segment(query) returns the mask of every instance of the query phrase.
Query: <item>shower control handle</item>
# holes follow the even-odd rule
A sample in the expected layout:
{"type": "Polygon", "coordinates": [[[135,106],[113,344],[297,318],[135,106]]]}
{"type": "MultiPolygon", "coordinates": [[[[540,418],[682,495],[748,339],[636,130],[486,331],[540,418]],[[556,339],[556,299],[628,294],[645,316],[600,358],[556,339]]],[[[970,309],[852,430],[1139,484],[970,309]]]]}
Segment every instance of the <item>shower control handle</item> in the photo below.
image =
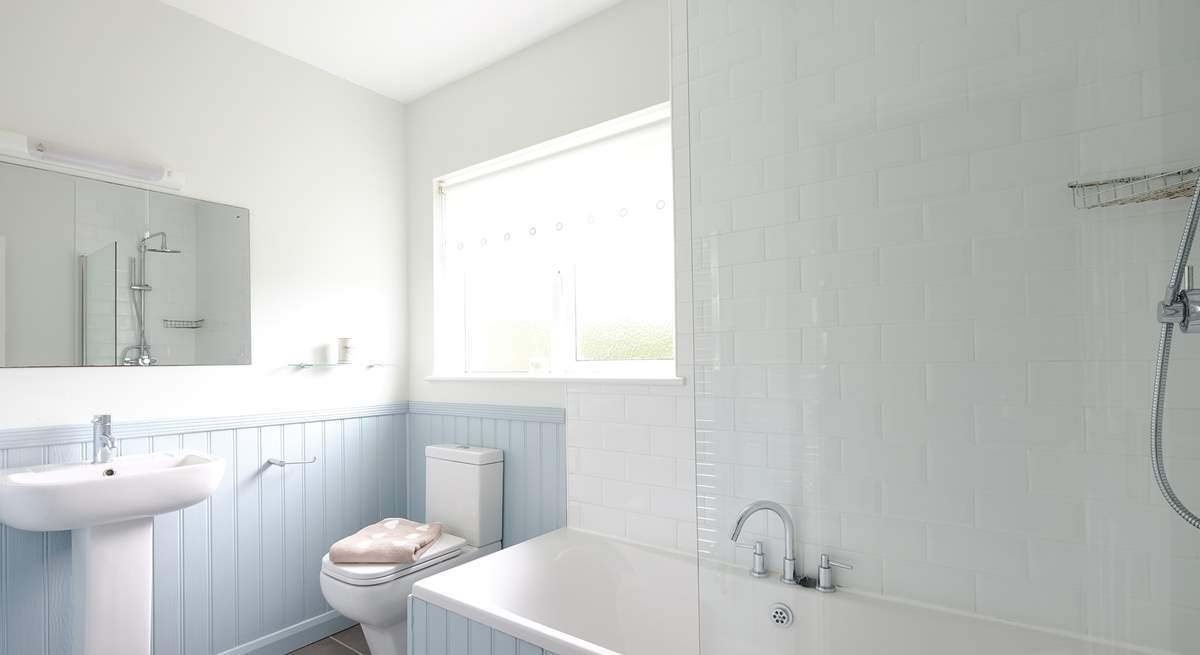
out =
{"type": "Polygon", "coordinates": [[[1159,303],[1158,310],[1158,319],[1160,323],[1169,323],[1178,325],[1181,332],[1186,333],[1200,333],[1200,289],[1193,288],[1195,278],[1193,265],[1187,265],[1183,269],[1178,290],[1168,284],[1167,295],[1169,299],[1159,303]]]}
{"type": "Polygon", "coordinates": [[[1179,304],[1183,305],[1184,316],[1179,325],[1180,329],[1183,333],[1200,333],[1200,289],[1193,288],[1193,283],[1195,279],[1193,266],[1187,265],[1184,269],[1181,279],[1181,288],[1179,296],[1179,304]]]}

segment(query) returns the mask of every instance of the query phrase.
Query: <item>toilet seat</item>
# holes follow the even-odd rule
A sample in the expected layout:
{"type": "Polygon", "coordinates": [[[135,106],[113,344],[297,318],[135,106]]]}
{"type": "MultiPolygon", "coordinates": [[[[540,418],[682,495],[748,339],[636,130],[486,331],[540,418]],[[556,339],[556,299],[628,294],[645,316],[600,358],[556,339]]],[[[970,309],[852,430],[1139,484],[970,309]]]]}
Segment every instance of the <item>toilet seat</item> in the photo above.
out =
{"type": "Polygon", "coordinates": [[[465,539],[444,532],[415,562],[400,564],[340,564],[332,562],[328,553],[322,558],[322,573],[342,582],[354,586],[375,586],[401,578],[421,570],[457,557],[465,548],[465,539]]]}

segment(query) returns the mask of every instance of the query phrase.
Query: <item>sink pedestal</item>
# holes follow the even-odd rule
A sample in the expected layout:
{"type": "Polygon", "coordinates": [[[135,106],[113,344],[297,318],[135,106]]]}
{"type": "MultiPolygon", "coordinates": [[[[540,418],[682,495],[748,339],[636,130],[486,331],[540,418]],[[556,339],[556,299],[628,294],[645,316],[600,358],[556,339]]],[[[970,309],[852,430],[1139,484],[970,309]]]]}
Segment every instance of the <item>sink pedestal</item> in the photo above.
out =
{"type": "Polygon", "coordinates": [[[74,654],[79,655],[149,655],[151,651],[152,599],[153,518],[140,518],[88,528],[72,530],[72,593],[74,654]]]}
{"type": "Polygon", "coordinates": [[[109,462],[46,465],[0,469],[0,523],[13,528],[37,532],[72,530],[72,641],[74,655],[150,655],[151,649],[153,566],[153,517],[193,506],[211,496],[224,475],[225,459],[193,449],[115,457],[109,462]]]}

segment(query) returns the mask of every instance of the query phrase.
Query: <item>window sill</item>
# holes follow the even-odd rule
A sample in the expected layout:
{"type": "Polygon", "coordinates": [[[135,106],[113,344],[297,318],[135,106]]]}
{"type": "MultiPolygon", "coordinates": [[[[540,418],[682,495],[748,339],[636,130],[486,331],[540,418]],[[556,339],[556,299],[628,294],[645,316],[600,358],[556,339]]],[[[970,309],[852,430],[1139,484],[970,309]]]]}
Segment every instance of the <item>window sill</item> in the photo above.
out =
{"type": "Polygon", "coordinates": [[[423,378],[428,382],[520,382],[543,383],[584,383],[683,386],[686,382],[686,378],[674,376],[649,376],[639,377],[635,376],[611,377],[591,375],[547,374],[461,374],[459,375],[434,375],[423,378]]]}

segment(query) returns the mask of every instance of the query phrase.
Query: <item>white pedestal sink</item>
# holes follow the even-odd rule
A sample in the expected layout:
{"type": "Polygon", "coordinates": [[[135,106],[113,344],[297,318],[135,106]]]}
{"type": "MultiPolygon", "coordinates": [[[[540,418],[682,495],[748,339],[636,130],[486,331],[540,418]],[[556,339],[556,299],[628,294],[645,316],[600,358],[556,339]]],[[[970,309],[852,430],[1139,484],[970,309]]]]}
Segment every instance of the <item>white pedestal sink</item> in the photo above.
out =
{"type": "Polygon", "coordinates": [[[153,516],[185,508],[209,497],[224,475],[225,459],[197,451],[182,450],[116,458],[107,463],[51,465],[0,470],[0,522],[15,528],[33,531],[72,530],[72,594],[74,618],[74,652],[83,655],[147,655],[151,652],[153,516]]]}

